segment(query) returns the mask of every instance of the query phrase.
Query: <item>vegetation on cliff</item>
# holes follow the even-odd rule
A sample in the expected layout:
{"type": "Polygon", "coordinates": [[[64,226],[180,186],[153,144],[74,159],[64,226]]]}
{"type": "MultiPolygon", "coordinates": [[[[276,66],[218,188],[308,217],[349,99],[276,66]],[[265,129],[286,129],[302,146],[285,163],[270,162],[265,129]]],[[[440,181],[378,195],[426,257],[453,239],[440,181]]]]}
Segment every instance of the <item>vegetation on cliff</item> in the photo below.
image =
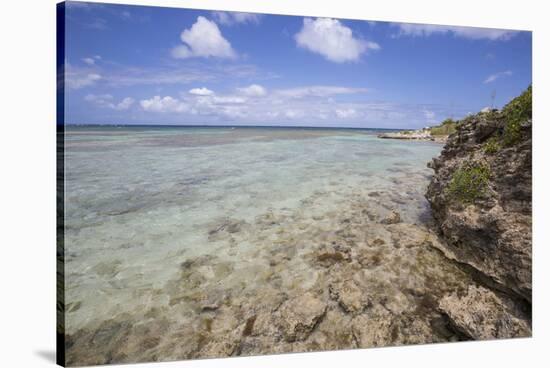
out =
{"type": "Polygon", "coordinates": [[[439,304],[439,308],[448,316],[455,327],[472,338],[490,338],[523,336],[530,335],[532,280],[532,132],[532,88],[528,87],[521,95],[515,98],[500,110],[492,110],[469,116],[455,123],[456,132],[449,137],[439,157],[433,159],[428,165],[435,170],[426,194],[431,207],[435,223],[444,241],[438,249],[449,258],[457,262],[474,275],[479,284],[465,296],[450,296],[439,304]],[[477,315],[492,316],[476,326],[472,322],[477,315]],[[472,300],[484,301],[473,305],[472,300]],[[510,327],[503,330],[502,325],[510,327]]]}
{"type": "Polygon", "coordinates": [[[452,134],[456,132],[456,128],[457,122],[450,118],[445,120],[440,124],[436,126],[432,127],[429,128],[430,132],[432,136],[447,136],[452,134]]]}
{"type": "Polygon", "coordinates": [[[461,167],[453,174],[452,179],[447,189],[450,194],[463,203],[470,203],[483,196],[486,192],[490,176],[490,169],[485,163],[477,163],[471,164],[467,163],[461,167]]]}

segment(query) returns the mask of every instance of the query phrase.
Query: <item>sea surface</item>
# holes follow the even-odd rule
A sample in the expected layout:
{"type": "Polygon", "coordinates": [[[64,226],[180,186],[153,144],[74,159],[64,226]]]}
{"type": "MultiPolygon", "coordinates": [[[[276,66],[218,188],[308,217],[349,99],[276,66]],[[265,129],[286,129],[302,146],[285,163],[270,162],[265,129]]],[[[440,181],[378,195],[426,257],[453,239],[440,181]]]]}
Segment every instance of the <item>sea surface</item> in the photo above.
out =
{"type": "MultiPolygon", "coordinates": [[[[250,317],[276,318],[275,306],[309,292],[315,296],[352,325],[358,317],[376,320],[388,309],[397,315],[414,315],[423,299],[416,295],[446,277],[463,278],[425,245],[430,212],[424,194],[432,172],[426,165],[443,148],[439,143],[377,139],[375,130],[236,127],[89,127],[67,126],[65,134],[65,247],[66,327],[69,363],[123,362],[358,347],[376,344],[357,331],[349,342],[330,342],[331,337],[316,337],[317,329],[300,341],[288,341],[258,321],[255,340],[244,333],[235,339],[236,350],[220,348],[238,328],[250,329],[250,317]],[[337,280],[346,281],[346,277],[369,292],[369,302],[351,315],[328,287],[337,280]],[[383,220],[398,212],[398,223],[383,220]],[[336,257],[322,255],[342,253],[345,261],[336,257]]],[[[390,344],[438,341],[453,338],[432,330],[431,316],[425,316],[425,340],[409,341],[405,330],[392,328],[390,344]]],[[[276,319],[264,324],[277,327],[276,319]]],[[[445,279],[445,289],[454,283],[445,279]]],[[[323,321],[332,321],[329,313],[323,321]]]]}

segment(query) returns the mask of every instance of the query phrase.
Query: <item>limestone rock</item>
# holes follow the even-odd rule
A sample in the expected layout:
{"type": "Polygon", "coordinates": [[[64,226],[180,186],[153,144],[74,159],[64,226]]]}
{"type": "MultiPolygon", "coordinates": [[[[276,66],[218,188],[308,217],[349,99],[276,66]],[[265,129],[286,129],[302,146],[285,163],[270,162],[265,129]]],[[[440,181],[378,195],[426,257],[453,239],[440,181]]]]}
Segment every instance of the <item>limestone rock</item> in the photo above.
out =
{"type": "Polygon", "coordinates": [[[474,115],[459,122],[456,133],[450,136],[440,156],[428,164],[435,172],[427,190],[426,197],[430,203],[435,221],[446,242],[445,253],[460,262],[473,268],[495,287],[521,297],[530,302],[532,293],[532,164],[531,111],[531,93],[529,88],[524,94],[499,111],[474,115]],[[523,115],[518,117],[518,102],[523,115]]]}
{"type": "Polygon", "coordinates": [[[307,338],[315,326],[325,314],[327,307],[326,303],[311,293],[306,293],[296,298],[288,300],[282,304],[278,311],[280,317],[278,323],[280,329],[285,339],[290,342],[307,338]]]}
{"type": "Polygon", "coordinates": [[[348,313],[355,313],[362,312],[371,303],[365,291],[352,280],[347,280],[347,281],[331,284],[329,290],[332,298],[338,301],[339,305],[348,313]]]}
{"type": "Polygon", "coordinates": [[[469,337],[477,340],[484,339],[523,337],[531,336],[531,329],[528,318],[511,300],[504,296],[499,295],[488,289],[481,287],[472,285],[465,296],[459,296],[456,294],[451,294],[444,297],[439,304],[439,310],[450,318],[450,322],[454,329],[469,337]]]}
{"type": "Polygon", "coordinates": [[[372,347],[387,346],[391,345],[393,341],[391,328],[393,315],[388,312],[378,314],[375,316],[370,316],[366,314],[361,314],[354,318],[352,324],[352,329],[358,343],[358,347],[363,348],[372,347]]]}
{"type": "Polygon", "coordinates": [[[401,222],[401,218],[399,213],[396,211],[394,210],[390,213],[391,214],[382,220],[381,221],[382,224],[396,224],[401,222]]]}

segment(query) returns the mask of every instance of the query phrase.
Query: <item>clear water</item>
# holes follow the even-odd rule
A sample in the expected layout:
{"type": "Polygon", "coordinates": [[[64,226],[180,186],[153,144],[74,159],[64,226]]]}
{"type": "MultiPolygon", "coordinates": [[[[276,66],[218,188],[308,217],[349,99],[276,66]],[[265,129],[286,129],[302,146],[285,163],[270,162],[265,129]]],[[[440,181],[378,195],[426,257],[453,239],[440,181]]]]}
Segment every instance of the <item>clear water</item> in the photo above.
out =
{"type": "MultiPolygon", "coordinates": [[[[259,298],[258,303],[269,300],[268,290],[276,290],[290,297],[315,289],[321,290],[326,269],[313,267],[310,256],[331,239],[333,244],[340,241],[338,230],[345,228],[368,236],[355,241],[358,248],[378,237],[395,244],[395,233],[425,231],[424,223],[430,218],[427,201],[423,197],[431,172],[425,164],[441,150],[441,144],[378,139],[375,132],[366,130],[254,128],[67,127],[65,142],[66,193],[65,198],[65,237],[67,333],[76,336],[78,331],[95,331],[108,320],[144,321],[147,315],[153,327],[168,317],[173,330],[192,331],[203,315],[188,293],[192,291],[223,294],[229,308],[244,308],[237,300],[259,298]],[[393,209],[400,213],[402,224],[388,228],[379,224],[393,209]],[[185,262],[196,262],[192,274],[181,273],[185,262]],[[357,212],[366,208],[370,218],[359,219],[357,212]],[[284,264],[269,275],[263,275],[278,262],[284,264]],[[282,260],[277,253],[282,247],[290,253],[282,260]]],[[[400,255],[368,274],[381,280],[394,280],[404,261],[412,271],[411,261],[417,254],[402,255],[403,250],[393,246],[386,256],[400,255]]],[[[185,356],[169,345],[158,342],[151,352],[134,359],[158,359],[185,356]]],[[[425,282],[424,275],[409,277],[405,284],[425,282]]],[[[394,289],[395,305],[405,302],[394,289]]],[[[80,361],[75,351],[74,361],[80,361]]],[[[115,341],[110,348],[116,351],[115,341]]]]}

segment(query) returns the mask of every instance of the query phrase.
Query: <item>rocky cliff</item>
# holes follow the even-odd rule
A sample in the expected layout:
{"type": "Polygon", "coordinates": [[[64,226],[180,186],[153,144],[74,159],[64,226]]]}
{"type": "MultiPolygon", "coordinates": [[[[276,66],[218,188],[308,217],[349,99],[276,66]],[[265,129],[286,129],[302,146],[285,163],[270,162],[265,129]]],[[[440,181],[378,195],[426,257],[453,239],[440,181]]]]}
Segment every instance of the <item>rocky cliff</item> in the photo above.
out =
{"type": "MultiPolygon", "coordinates": [[[[530,307],[532,291],[531,273],[532,217],[532,189],[531,86],[524,93],[513,100],[501,110],[494,110],[467,117],[457,124],[457,131],[450,136],[440,156],[428,164],[435,172],[427,191],[426,197],[430,203],[437,227],[445,241],[441,243],[440,250],[448,257],[458,262],[476,276],[484,290],[472,287],[472,293],[485,295],[486,300],[497,301],[499,311],[511,317],[503,320],[513,320],[517,318],[530,324],[530,307]]],[[[463,307],[472,297],[467,296],[448,298],[440,304],[440,308],[452,318],[456,311],[464,312],[463,307]]],[[[515,328],[503,332],[493,325],[490,333],[482,334],[485,338],[523,336],[531,334],[527,330],[515,328]]],[[[472,317],[475,308],[471,307],[469,318],[456,318],[464,323],[457,328],[464,332],[472,329],[480,321],[472,317]]],[[[497,325],[503,323],[501,317],[497,325]]],[[[478,296],[477,301],[485,299],[478,296]]]]}

